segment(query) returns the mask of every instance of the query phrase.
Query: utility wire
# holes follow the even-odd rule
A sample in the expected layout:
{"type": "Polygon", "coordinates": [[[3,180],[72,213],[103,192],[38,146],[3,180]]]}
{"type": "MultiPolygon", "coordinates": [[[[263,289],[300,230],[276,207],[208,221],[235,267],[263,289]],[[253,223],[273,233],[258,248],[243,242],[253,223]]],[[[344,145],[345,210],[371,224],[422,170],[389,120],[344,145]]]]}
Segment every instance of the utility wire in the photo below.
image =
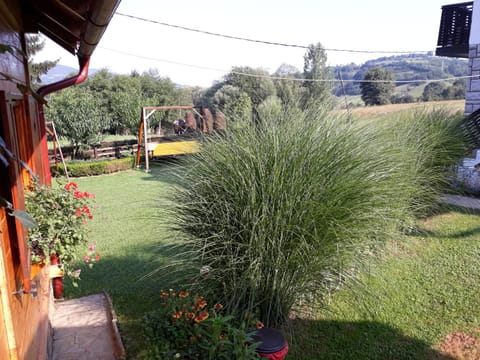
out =
{"type": "Polygon", "coordinates": [[[187,67],[224,73],[229,73],[243,76],[261,78],[265,78],[275,80],[281,80],[299,82],[313,82],[332,83],[336,82],[351,83],[400,83],[404,84],[413,83],[438,82],[459,80],[461,79],[480,78],[480,75],[474,75],[453,77],[436,79],[424,79],[402,80],[373,80],[335,79],[310,79],[275,76],[270,75],[254,74],[230,70],[221,69],[186,63],[162,59],[135,54],[100,46],[97,47],[97,48],[137,58],[187,67]]]}
{"type": "MultiPolygon", "coordinates": [[[[207,35],[221,37],[229,39],[244,41],[269,45],[286,47],[307,49],[310,47],[304,45],[292,44],[270,41],[254,39],[230,35],[198,29],[167,23],[123,13],[116,12],[117,15],[137,20],[151,23],[163,26],[199,33],[207,35]]],[[[396,51],[374,50],[339,49],[335,48],[325,48],[326,51],[339,52],[359,53],[374,54],[378,53],[382,54],[427,54],[432,51],[396,51]]]]}

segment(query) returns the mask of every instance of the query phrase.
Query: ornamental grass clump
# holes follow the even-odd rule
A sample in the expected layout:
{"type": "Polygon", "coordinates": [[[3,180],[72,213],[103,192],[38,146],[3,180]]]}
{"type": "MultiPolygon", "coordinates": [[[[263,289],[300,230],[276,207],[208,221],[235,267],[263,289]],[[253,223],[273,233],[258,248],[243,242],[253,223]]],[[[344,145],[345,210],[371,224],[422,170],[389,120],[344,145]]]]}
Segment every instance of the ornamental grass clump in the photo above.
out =
{"type": "MultiPolygon", "coordinates": [[[[432,162],[433,153],[423,154],[415,151],[432,148],[421,142],[432,139],[420,136],[399,147],[403,135],[367,126],[354,126],[326,111],[304,112],[290,110],[281,113],[264,111],[256,123],[223,135],[207,139],[200,153],[186,160],[186,170],[182,172],[181,185],[173,195],[173,211],[176,221],[175,229],[182,239],[183,251],[179,257],[186,259],[185,266],[209,267],[208,273],[197,277],[195,284],[219,298],[230,313],[237,313],[257,307],[261,318],[268,326],[284,322],[293,308],[309,298],[321,298],[326,280],[350,267],[353,260],[373,243],[384,240],[412,224],[415,214],[424,206],[423,199],[431,200],[429,182],[430,171],[423,171],[424,167],[432,162]]],[[[418,128],[419,132],[430,129],[418,128]]]]}
{"type": "Polygon", "coordinates": [[[466,154],[468,149],[467,139],[462,129],[466,119],[460,114],[453,114],[445,110],[439,109],[430,112],[424,111],[413,111],[387,117],[375,125],[375,129],[382,138],[388,139],[385,145],[392,150],[384,149],[384,151],[389,151],[403,176],[409,178],[412,183],[410,196],[417,216],[422,216],[432,212],[438,207],[437,198],[445,192],[454,191],[453,186],[455,174],[455,164],[459,163],[466,154]]]}

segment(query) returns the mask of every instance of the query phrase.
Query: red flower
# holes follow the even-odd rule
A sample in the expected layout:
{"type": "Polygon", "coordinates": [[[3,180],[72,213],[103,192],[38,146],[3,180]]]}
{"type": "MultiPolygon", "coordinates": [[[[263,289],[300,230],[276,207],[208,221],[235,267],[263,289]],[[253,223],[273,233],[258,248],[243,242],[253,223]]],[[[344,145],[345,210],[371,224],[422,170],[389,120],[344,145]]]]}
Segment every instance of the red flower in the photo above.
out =
{"type": "Polygon", "coordinates": [[[207,302],[205,300],[201,300],[198,304],[198,305],[200,308],[201,309],[205,308],[207,306],[207,302]]]}
{"type": "Polygon", "coordinates": [[[162,292],[160,296],[163,298],[166,298],[170,295],[166,292],[162,292]]]}
{"type": "Polygon", "coordinates": [[[78,217],[82,216],[82,212],[81,209],[77,209],[75,215],[76,213],[77,218],[78,217]]]}
{"type": "Polygon", "coordinates": [[[79,191],[74,191],[73,196],[78,199],[80,199],[84,197],[83,193],[79,191]]]}
{"type": "Polygon", "coordinates": [[[65,185],[65,189],[68,191],[72,190],[70,189],[73,188],[74,190],[78,189],[78,185],[74,182],[70,182],[65,185]]]}
{"type": "Polygon", "coordinates": [[[217,310],[219,310],[223,308],[223,305],[219,303],[218,303],[214,305],[214,309],[217,310]]]}
{"type": "Polygon", "coordinates": [[[178,319],[182,316],[183,312],[182,311],[178,311],[173,314],[172,315],[173,318],[178,319]]]}
{"type": "Polygon", "coordinates": [[[84,255],[84,257],[83,258],[85,263],[91,262],[90,261],[91,259],[89,255],[84,255]]]}
{"type": "Polygon", "coordinates": [[[182,291],[177,295],[181,298],[185,298],[188,297],[189,293],[188,295],[188,292],[182,291]]]}
{"type": "Polygon", "coordinates": [[[196,313],[190,312],[188,313],[187,314],[187,318],[191,319],[195,318],[195,314],[196,313]]]}
{"type": "Polygon", "coordinates": [[[194,321],[198,323],[199,323],[205,320],[209,317],[209,313],[205,311],[201,311],[203,312],[200,312],[198,316],[195,317],[194,321]]]}
{"type": "Polygon", "coordinates": [[[96,262],[100,261],[101,257],[100,254],[97,253],[95,256],[95,261],[98,261],[96,262]]]}
{"type": "Polygon", "coordinates": [[[263,322],[259,321],[257,321],[256,325],[257,329],[262,329],[264,326],[263,322]]]}

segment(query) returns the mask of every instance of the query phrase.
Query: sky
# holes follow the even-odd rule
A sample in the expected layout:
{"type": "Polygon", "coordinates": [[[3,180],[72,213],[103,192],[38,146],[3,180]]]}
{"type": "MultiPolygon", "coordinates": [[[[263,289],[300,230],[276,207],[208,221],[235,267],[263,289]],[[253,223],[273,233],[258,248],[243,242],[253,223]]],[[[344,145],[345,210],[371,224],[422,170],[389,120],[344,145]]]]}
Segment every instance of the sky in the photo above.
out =
{"type": "MultiPolygon", "coordinates": [[[[442,6],[458,2],[447,2],[443,0],[332,0],[328,1],[316,0],[236,0],[172,0],[168,1],[148,0],[122,0],[116,12],[161,22],[240,37],[306,46],[319,42],[327,49],[374,51],[435,51],[442,6]]],[[[264,69],[271,73],[275,72],[282,63],[290,64],[302,71],[305,49],[267,45],[223,38],[182,30],[142,21],[115,14],[100,43],[92,56],[90,67],[94,69],[109,68],[113,73],[129,74],[133,69],[141,72],[156,68],[161,76],[168,77],[177,84],[206,87],[219,80],[234,66],[247,66],[264,69]]],[[[352,63],[361,64],[367,60],[396,54],[343,52],[327,50],[328,65],[336,65],[352,63]]],[[[37,61],[48,59],[60,59],[60,64],[78,68],[77,58],[49,40],[44,50],[36,57],[37,61]]]]}

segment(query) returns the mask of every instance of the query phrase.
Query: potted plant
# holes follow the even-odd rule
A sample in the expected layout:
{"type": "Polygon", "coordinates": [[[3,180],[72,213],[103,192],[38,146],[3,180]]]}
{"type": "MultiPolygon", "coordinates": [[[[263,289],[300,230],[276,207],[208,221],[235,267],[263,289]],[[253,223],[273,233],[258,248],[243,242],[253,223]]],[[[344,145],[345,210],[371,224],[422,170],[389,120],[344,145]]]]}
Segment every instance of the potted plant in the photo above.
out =
{"type": "MultiPolygon", "coordinates": [[[[81,192],[75,182],[70,182],[64,185],[54,186],[40,186],[35,181],[25,196],[25,203],[26,211],[35,219],[37,226],[29,230],[28,239],[31,251],[31,263],[41,267],[47,264],[61,266],[65,273],[72,276],[74,280],[78,277],[79,272],[70,270],[69,265],[76,260],[79,246],[87,244],[87,222],[93,218],[91,211],[91,205],[94,199],[94,195],[87,192],[81,192]]],[[[60,276],[54,283],[54,294],[56,298],[63,296],[63,287],[60,276]]],[[[96,248],[90,245],[88,259],[90,264],[99,259],[99,255],[94,252],[96,248]]]]}

